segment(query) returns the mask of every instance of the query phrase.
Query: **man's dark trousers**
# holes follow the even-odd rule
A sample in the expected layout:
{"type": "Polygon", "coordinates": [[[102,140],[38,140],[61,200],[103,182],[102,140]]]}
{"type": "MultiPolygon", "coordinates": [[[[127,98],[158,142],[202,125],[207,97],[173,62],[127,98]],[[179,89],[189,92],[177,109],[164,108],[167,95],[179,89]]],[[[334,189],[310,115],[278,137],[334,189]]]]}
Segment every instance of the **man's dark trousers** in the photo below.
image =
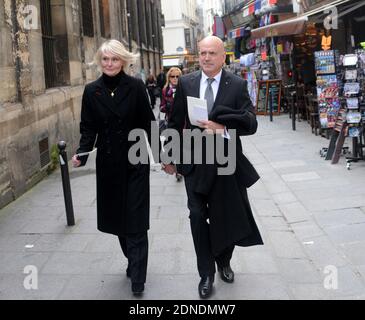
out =
{"type": "Polygon", "coordinates": [[[190,211],[190,222],[193,239],[197,260],[198,270],[200,277],[213,276],[216,270],[215,261],[220,269],[225,266],[228,266],[231,259],[234,248],[234,246],[228,248],[215,258],[211,249],[209,226],[207,219],[207,203],[206,198],[204,195],[194,192],[194,170],[184,177],[188,200],[188,207],[190,211]]]}

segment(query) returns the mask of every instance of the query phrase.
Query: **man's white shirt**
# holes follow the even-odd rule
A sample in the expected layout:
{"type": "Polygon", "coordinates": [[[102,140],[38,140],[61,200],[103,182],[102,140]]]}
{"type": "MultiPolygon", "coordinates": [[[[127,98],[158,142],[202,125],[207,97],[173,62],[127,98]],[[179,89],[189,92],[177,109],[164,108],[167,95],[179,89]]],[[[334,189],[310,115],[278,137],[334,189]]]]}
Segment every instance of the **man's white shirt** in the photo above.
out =
{"type": "MultiPolygon", "coordinates": [[[[202,75],[200,83],[200,99],[204,99],[206,89],[208,85],[208,81],[206,81],[210,78],[202,71],[202,75]]],[[[220,70],[220,71],[215,77],[214,75],[215,82],[214,80],[211,85],[213,92],[214,100],[215,102],[218,91],[221,78],[222,74],[222,70],[220,70]]],[[[222,137],[229,139],[230,139],[230,136],[225,126],[224,130],[224,134],[223,132],[222,137]]]]}

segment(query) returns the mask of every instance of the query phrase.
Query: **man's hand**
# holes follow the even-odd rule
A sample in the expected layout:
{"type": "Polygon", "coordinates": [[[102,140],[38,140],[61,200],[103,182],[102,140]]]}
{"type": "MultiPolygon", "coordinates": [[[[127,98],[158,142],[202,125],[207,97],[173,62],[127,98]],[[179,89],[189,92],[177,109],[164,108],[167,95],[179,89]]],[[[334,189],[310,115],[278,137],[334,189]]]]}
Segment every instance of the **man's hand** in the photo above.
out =
{"type": "Polygon", "coordinates": [[[176,174],[175,173],[177,172],[176,167],[175,165],[171,164],[165,164],[161,163],[161,167],[164,172],[170,175],[176,174]]]}
{"type": "Polygon", "coordinates": [[[201,128],[204,128],[206,133],[211,134],[223,134],[224,132],[224,125],[222,125],[213,121],[201,120],[196,121],[199,123],[201,128]]]}

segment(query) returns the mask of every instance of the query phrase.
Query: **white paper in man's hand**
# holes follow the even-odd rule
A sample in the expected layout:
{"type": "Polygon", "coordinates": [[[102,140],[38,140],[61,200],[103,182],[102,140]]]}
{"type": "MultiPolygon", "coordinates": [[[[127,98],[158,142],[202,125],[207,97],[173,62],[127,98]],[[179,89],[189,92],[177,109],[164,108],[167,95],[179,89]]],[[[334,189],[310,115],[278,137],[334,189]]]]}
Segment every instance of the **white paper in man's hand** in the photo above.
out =
{"type": "Polygon", "coordinates": [[[208,119],[208,115],[207,102],[205,99],[201,99],[189,96],[187,98],[188,109],[189,119],[191,124],[196,126],[200,126],[200,124],[196,121],[200,120],[204,120],[207,121],[208,119]]]}

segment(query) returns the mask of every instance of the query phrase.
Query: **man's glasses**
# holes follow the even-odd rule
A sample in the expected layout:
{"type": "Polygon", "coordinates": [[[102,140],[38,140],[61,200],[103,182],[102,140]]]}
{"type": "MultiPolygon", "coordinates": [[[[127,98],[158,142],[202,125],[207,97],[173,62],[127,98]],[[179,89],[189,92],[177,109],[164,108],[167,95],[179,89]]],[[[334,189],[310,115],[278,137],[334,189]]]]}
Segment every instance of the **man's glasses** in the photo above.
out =
{"type": "Polygon", "coordinates": [[[175,76],[170,76],[170,78],[174,78],[178,79],[180,77],[177,75],[175,76]]]}

